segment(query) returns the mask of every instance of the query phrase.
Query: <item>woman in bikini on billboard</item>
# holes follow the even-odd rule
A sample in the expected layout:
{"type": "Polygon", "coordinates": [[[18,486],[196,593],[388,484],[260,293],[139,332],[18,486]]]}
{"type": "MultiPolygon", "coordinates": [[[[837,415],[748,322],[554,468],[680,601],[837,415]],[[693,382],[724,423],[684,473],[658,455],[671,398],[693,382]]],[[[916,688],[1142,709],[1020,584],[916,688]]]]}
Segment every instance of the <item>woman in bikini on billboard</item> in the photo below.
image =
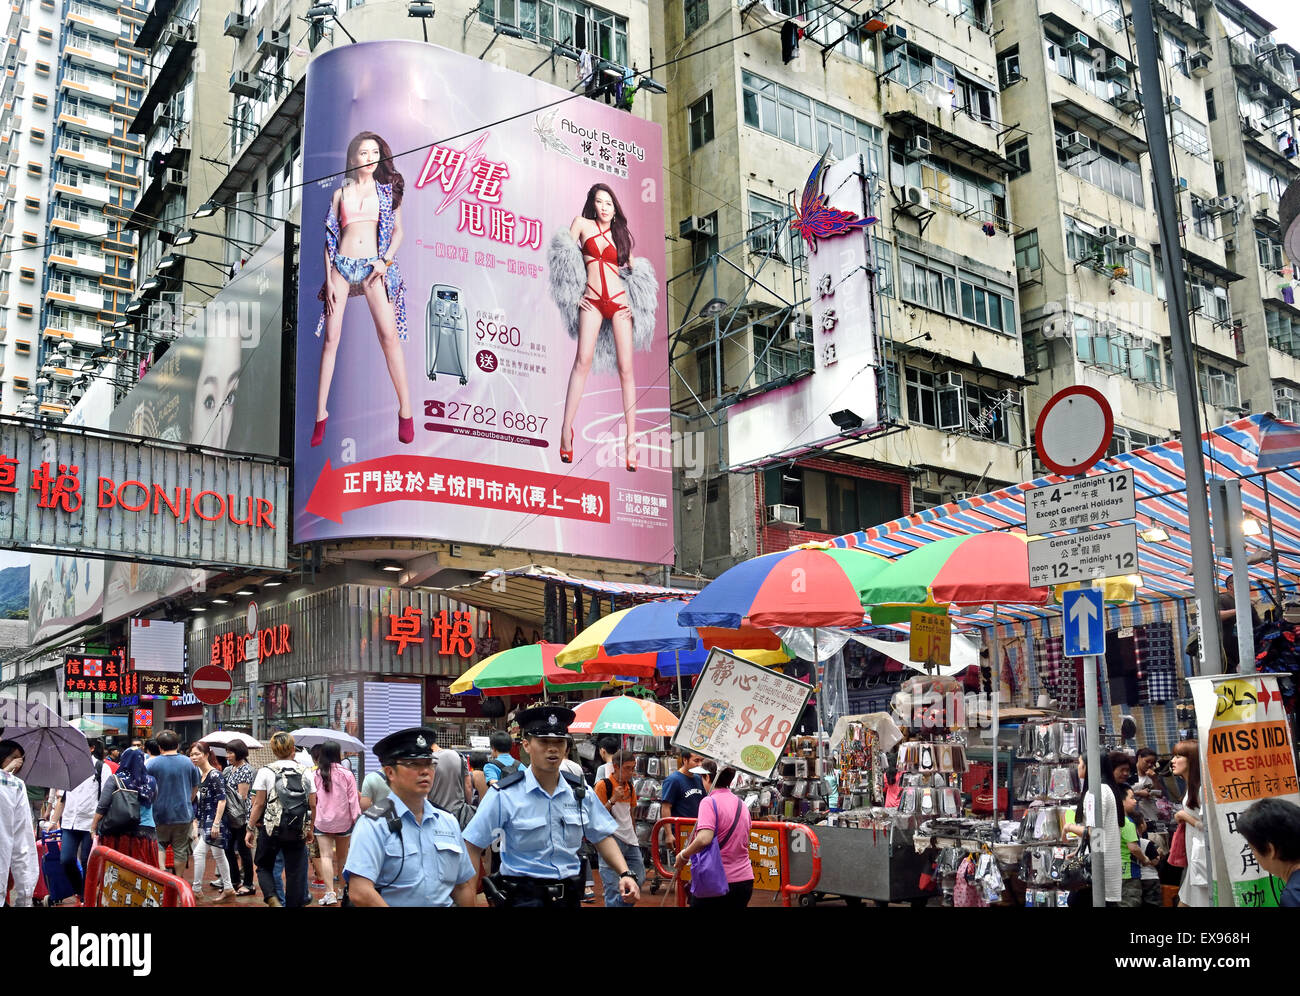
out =
{"type": "Polygon", "coordinates": [[[350,141],[346,156],[347,171],[343,186],[334,193],[326,220],[326,280],[318,296],[325,304],[316,335],[323,336],[319,380],[317,415],[310,446],[318,446],[323,441],[328,417],[327,405],[341,333],[345,306],[350,297],[365,296],[398,400],[398,439],[406,445],[414,440],[413,417],[401,343],[407,339],[405,285],[395,258],[403,236],[400,210],[405,180],[393,166],[391,149],[379,135],[365,130],[350,141]]]}
{"type": "Polygon", "coordinates": [[[637,470],[636,431],[636,387],[634,369],[633,313],[625,282],[626,270],[631,264],[632,239],[624,212],[611,188],[602,182],[590,187],[582,213],[571,223],[570,235],[580,247],[587,274],[587,286],[578,307],[578,344],[566,394],[559,449],[562,463],[572,463],[574,448],[574,423],[602,329],[607,323],[611,328],[626,425],[626,466],[629,471],[637,470]]]}

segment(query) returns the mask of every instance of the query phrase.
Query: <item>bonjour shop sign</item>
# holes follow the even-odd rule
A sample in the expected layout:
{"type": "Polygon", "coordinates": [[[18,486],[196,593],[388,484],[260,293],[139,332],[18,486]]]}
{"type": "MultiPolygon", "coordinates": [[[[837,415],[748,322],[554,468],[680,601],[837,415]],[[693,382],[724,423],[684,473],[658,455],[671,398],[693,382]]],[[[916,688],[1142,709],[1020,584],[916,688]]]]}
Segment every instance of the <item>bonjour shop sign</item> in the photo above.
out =
{"type": "Polygon", "coordinates": [[[19,419],[0,419],[0,546],[41,551],[57,550],[171,565],[283,569],[287,567],[288,467],[271,458],[234,455],[195,446],[144,440],[86,428],[45,428],[19,419]]]}

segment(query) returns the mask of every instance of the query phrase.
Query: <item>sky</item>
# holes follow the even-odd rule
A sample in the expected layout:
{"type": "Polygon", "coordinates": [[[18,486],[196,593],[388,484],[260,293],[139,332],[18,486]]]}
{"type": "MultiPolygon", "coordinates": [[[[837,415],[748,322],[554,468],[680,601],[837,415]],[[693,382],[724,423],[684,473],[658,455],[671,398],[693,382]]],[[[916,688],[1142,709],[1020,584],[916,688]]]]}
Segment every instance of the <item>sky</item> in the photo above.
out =
{"type": "Polygon", "coordinates": [[[25,552],[20,552],[5,550],[0,550],[0,569],[16,566],[22,566],[29,563],[31,555],[25,552]]]}
{"type": "Polygon", "coordinates": [[[1245,0],[1246,6],[1253,10],[1261,16],[1276,25],[1275,41],[1288,44],[1300,50],[1300,4],[1295,0],[1245,0]]]}

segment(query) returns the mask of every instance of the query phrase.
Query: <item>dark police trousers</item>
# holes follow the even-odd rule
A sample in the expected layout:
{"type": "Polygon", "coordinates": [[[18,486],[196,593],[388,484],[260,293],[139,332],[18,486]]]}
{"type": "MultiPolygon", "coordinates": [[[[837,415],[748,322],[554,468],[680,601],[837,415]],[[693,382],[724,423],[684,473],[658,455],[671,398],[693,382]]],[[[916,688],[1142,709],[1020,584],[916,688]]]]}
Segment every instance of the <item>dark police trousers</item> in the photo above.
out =
{"type": "Polygon", "coordinates": [[[274,867],[277,854],[284,853],[285,905],[289,907],[301,907],[308,892],[307,885],[308,856],[306,841],[282,840],[263,829],[258,829],[254,864],[257,869],[259,888],[264,898],[274,897],[276,893],[274,867]]]}
{"type": "Polygon", "coordinates": [[[580,908],[585,889],[585,877],[580,875],[576,878],[565,880],[548,880],[514,876],[504,876],[508,896],[506,905],[510,907],[526,908],[539,907],[580,908]]]}

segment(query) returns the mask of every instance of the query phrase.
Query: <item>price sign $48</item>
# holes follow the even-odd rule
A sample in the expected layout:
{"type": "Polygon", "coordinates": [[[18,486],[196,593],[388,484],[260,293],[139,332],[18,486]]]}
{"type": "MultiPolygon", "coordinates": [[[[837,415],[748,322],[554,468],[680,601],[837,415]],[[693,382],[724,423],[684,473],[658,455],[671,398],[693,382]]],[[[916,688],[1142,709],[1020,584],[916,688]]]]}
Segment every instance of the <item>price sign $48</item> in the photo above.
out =
{"type": "Polygon", "coordinates": [[[758,710],[752,705],[747,707],[742,711],[741,722],[734,728],[738,736],[745,736],[753,729],[759,736],[759,741],[767,740],[775,747],[779,749],[783,748],[791,730],[792,723],[784,719],[773,728],[775,718],[774,714],[769,714],[756,725],[752,722],[758,714],[758,710]]]}

